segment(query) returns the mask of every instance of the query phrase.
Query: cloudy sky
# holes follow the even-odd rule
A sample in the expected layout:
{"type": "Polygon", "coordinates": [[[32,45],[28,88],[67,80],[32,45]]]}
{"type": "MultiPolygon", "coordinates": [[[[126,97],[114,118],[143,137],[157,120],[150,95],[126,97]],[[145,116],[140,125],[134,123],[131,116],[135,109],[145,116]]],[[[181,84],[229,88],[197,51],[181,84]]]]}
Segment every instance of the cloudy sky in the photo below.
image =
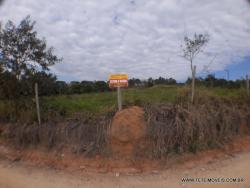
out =
{"type": "Polygon", "coordinates": [[[52,71],[57,74],[58,78],[68,81],[73,80],[107,80],[108,75],[112,73],[128,73],[130,77],[148,78],[161,76],[166,77],[173,77],[178,80],[184,80],[190,75],[189,64],[182,56],[181,46],[185,35],[191,36],[195,33],[207,33],[211,36],[209,43],[195,61],[198,68],[199,74],[204,74],[204,67],[211,72],[221,72],[225,69],[232,67],[232,73],[236,70],[241,74],[250,73],[250,24],[250,7],[245,0],[122,0],[44,0],[40,1],[32,0],[5,0],[0,9],[0,19],[4,24],[8,20],[12,20],[16,23],[29,14],[37,22],[36,27],[40,37],[45,37],[49,45],[54,46],[56,54],[64,58],[63,62],[53,67],[52,71]]]}

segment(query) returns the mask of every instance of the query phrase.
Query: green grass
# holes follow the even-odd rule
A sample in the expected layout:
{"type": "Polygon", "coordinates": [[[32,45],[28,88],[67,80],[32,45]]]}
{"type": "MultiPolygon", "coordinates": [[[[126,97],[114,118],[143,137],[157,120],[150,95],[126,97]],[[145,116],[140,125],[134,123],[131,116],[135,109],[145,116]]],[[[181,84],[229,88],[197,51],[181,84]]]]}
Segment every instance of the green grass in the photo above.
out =
{"type": "MultiPolygon", "coordinates": [[[[114,111],[117,107],[117,95],[116,90],[112,92],[97,93],[93,93],[74,95],[66,95],[47,97],[43,97],[42,101],[47,108],[52,109],[59,111],[65,111],[65,113],[83,112],[99,113],[106,112],[114,111]]],[[[159,86],[157,87],[138,89],[123,89],[122,91],[123,105],[127,106],[134,105],[138,105],[144,103],[153,103],[174,102],[177,91],[177,87],[159,86]]]]}
{"type": "MultiPolygon", "coordinates": [[[[41,109],[47,111],[58,112],[63,115],[70,115],[77,112],[83,112],[96,113],[96,114],[112,112],[116,111],[117,107],[117,95],[116,90],[112,92],[97,93],[93,93],[74,95],[65,95],[45,97],[41,97],[40,100],[41,109]]],[[[190,87],[182,86],[168,86],[160,85],[149,88],[131,89],[123,89],[122,91],[123,105],[127,106],[147,104],[164,103],[174,103],[179,93],[184,93],[190,87]]],[[[234,98],[239,99],[243,92],[241,89],[210,88],[198,87],[196,89],[196,94],[202,96],[204,95],[215,96],[219,98],[234,98]]],[[[6,113],[7,103],[0,102],[0,115],[4,115],[6,113]]],[[[35,107],[34,101],[30,106],[35,107]]]]}
{"type": "Polygon", "coordinates": [[[214,94],[215,95],[219,97],[228,98],[235,98],[240,96],[244,91],[241,89],[232,89],[224,88],[220,88],[216,87],[218,88],[213,88],[212,91],[214,94]]]}
{"type": "Polygon", "coordinates": [[[221,88],[219,87],[209,88],[203,87],[199,87],[197,88],[196,89],[196,95],[199,95],[200,97],[205,95],[208,96],[212,96],[221,99],[232,100],[236,101],[245,100],[247,98],[248,98],[246,94],[246,90],[242,89],[244,88],[238,89],[221,88]]]}
{"type": "Polygon", "coordinates": [[[48,108],[53,109],[59,111],[66,111],[66,113],[71,113],[83,111],[86,112],[95,112],[100,113],[104,111],[110,111],[115,108],[116,103],[115,102],[115,96],[116,96],[114,92],[106,92],[102,93],[92,93],[88,94],[70,95],[65,95],[49,97],[43,97],[42,101],[46,104],[42,104],[48,108]]]}
{"type": "MultiPolygon", "coordinates": [[[[80,112],[103,113],[113,111],[115,111],[117,107],[117,95],[116,91],[112,91],[114,92],[94,93],[74,95],[65,95],[49,97],[44,97],[45,105],[53,109],[60,111],[64,111],[68,114],[69,113],[80,112]]],[[[184,86],[167,86],[161,85],[149,88],[133,89],[123,89],[122,92],[123,105],[128,106],[145,104],[146,103],[152,104],[159,103],[174,103],[178,94],[189,88],[184,86]]],[[[196,93],[202,95],[207,94],[211,96],[215,96],[221,98],[237,98],[242,94],[242,90],[238,89],[212,88],[198,87],[196,93]]]]}
{"type": "Polygon", "coordinates": [[[126,106],[127,105],[131,105],[139,103],[139,104],[144,103],[167,103],[174,102],[175,100],[178,88],[179,87],[173,86],[155,86],[155,87],[139,89],[129,89],[124,91],[123,94],[123,98],[126,106]]]}

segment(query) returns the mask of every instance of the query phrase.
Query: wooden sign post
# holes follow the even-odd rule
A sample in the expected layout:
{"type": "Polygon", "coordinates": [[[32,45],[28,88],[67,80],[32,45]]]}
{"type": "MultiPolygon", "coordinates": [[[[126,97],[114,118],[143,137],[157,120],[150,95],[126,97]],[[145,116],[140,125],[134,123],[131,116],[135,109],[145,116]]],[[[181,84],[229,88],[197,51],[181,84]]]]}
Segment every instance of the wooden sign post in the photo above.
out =
{"type": "Polygon", "coordinates": [[[246,75],[246,86],[247,94],[249,97],[249,77],[250,76],[246,75]]]}
{"type": "Polygon", "coordinates": [[[127,88],[128,86],[128,75],[126,74],[113,74],[115,75],[110,75],[109,78],[109,87],[112,88],[117,88],[117,96],[118,110],[121,111],[122,109],[122,98],[121,89],[123,88],[127,88]]]}
{"type": "Polygon", "coordinates": [[[39,100],[38,95],[38,85],[39,84],[35,83],[35,94],[36,108],[37,112],[38,124],[41,125],[40,110],[39,100]]]}
{"type": "Polygon", "coordinates": [[[122,109],[122,102],[121,89],[120,87],[117,87],[117,98],[118,102],[117,100],[118,104],[118,111],[121,111],[122,109]]]}

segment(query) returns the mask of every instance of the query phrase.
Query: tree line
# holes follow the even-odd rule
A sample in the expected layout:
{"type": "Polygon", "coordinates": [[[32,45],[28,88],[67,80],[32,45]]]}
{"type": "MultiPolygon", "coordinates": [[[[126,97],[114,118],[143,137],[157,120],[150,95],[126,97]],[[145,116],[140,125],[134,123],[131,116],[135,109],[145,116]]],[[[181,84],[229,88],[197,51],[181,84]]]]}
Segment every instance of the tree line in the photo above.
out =
{"type": "MultiPolygon", "coordinates": [[[[19,79],[17,84],[13,85],[13,82],[16,82],[15,78],[10,72],[6,71],[0,71],[0,99],[13,99],[14,96],[35,96],[34,87],[35,83],[38,83],[40,96],[45,96],[65,94],[78,94],[96,92],[102,92],[111,91],[108,85],[108,81],[73,81],[68,83],[64,81],[59,81],[56,76],[50,73],[44,72],[38,72],[28,77],[24,76],[19,79]],[[13,86],[18,86],[18,89],[17,89],[13,86]],[[16,91],[19,94],[15,94],[16,91]]],[[[178,83],[175,79],[171,78],[166,78],[160,77],[156,79],[151,78],[144,80],[136,78],[129,79],[129,88],[144,88],[151,87],[157,85],[190,85],[193,79],[188,78],[186,82],[182,83],[178,83]]],[[[196,78],[196,82],[198,86],[210,87],[240,88],[245,86],[245,80],[237,80],[233,81],[220,78],[217,78],[213,75],[209,75],[204,78],[196,78]]]]}
{"type": "MultiPolygon", "coordinates": [[[[22,76],[17,80],[9,71],[5,71],[1,70],[0,73],[0,99],[13,99],[16,97],[34,96],[35,94],[34,87],[35,83],[38,83],[39,89],[39,96],[45,96],[63,94],[78,94],[96,92],[102,92],[111,91],[107,81],[72,81],[68,83],[64,81],[59,81],[56,76],[50,73],[44,71],[35,73],[29,76],[22,76]]],[[[157,78],[159,79],[154,79],[150,78],[146,80],[134,79],[136,78],[129,79],[129,87],[133,88],[134,87],[140,88],[145,87],[151,87],[155,85],[163,84],[168,85],[173,85],[177,84],[176,80],[172,79],[166,79],[162,77],[157,78]]]]}

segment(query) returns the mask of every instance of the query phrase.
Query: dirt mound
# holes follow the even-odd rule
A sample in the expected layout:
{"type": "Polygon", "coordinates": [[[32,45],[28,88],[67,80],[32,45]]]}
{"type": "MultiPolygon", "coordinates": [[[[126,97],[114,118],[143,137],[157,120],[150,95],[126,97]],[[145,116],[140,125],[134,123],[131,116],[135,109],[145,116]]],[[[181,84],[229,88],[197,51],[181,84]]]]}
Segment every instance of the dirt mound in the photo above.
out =
{"type": "Polygon", "coordinates": [[[134,156],[139,147],[141,147],[146,134],[146,125],[145,116],[144,118],[145,113],[143,109],[139,107],[135,106],[132,107],[116,113],[114,117],[112,122],[110,136],[111,140],[110,144],[111,150],[114,156],[125,158],[129,158],[134,156]]]}

